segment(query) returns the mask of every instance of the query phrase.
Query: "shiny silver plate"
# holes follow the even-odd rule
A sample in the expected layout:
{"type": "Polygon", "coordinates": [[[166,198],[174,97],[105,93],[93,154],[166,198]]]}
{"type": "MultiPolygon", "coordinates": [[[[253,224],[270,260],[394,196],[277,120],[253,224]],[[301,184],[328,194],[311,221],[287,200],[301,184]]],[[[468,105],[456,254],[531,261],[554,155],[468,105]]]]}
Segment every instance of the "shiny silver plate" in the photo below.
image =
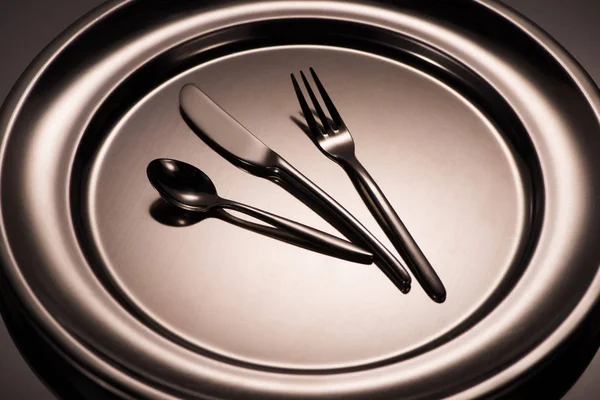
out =
{"type": "Polygon", "coordinates": [[[78,22],[45,50],[24,74],[1,109],[0,130],[1,257],[5,281],[27,318],[63,358],[103,389],[122,397],[167,399],[174,398],[467,398],[505,396],[555,354],[590,316],[599,294],[600,154],[599,98],[597,88],[571,57],[543,32],[509,9],[491,1],[348,2],[330,1],[200,2],[112,1],[78,22]],[[340,261],[266,238],[213,219],[191,220],[166,208],[146,179],[145,167],[153,158],[170,157],[193,163],[209,175],[222,194],[335,234],[327,223],[278,187],[237,170],[193,135],[179,114],[178,95],[183,84],[195,83],[257,136],[344,205],[387,245],[384,235],[341,170],[321,154],[293,121],[300,112],[288,75],[311,66],[318,71],[355,138],[358,155],[380,185],[447,286],[446,303],[434,304],[416,284],[408,296],[401,293],[375,268],[340,261]]]}

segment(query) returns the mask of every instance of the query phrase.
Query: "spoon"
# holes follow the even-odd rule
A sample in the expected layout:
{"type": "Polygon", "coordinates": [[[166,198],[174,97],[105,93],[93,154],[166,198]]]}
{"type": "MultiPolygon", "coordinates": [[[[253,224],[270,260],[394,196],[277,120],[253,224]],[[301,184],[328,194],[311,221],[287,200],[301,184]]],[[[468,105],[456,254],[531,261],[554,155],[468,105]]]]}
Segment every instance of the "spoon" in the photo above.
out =
{"type": "Polygon", "coordinates": [[[208,176],[200,170],[193,166],[184,162],[170,159],[155,159],[147,166],[147,175],[151,184],[159,193],[163,199],[181,209],[196,213],[204,213],[227,209],[243,213],[284,231],[293,236],[298,240],[283,240],[321,253],[349,261],[365,264],[370,264],[374,261],[372,254],[349,242],[301,224],[256,208],[218,196],[215,186],[208,176]]]}
{"type": "Polygon", "coordinates": [[[168,202],[161,197],[152,204],[149,210],[152,217],[158,222],[164,225],[175,227],[187,227],[198,223],[210,218],[215,218],[256,233],[310,250],[335,256],[335,254],[330,254],[323,248],[317,246],[309,240],[297,236],[282,229],[275,228],[264,224],[251,222],[235,216],[222,209],[205,213],[191,212],[178,207],[168,202]]]}

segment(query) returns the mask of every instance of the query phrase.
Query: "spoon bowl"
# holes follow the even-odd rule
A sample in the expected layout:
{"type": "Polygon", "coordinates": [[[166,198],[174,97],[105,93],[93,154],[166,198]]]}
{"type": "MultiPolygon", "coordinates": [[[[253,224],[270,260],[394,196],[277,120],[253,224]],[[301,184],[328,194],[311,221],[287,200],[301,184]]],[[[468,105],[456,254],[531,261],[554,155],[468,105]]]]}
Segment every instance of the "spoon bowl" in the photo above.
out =
{"type": "Polygon", "coordinates": [[[216,188],[210,178],[203,172],[197,168],[184,162],[170,159],[156,159],[149,163],[147,170],[147,175],[149,180],[153,186],[165,200],[181,208],[191,211],[201,212],[209,210],[218,200],[216,188]]]}

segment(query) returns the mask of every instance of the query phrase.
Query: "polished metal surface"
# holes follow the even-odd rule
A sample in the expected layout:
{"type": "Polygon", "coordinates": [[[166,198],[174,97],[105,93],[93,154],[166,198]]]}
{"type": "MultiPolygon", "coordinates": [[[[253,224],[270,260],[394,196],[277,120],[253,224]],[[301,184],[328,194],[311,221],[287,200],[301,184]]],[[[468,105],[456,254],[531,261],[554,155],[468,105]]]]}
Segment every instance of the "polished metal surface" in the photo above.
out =
{"type": "Polygon", "coordinates": [[[180,104],[182,115],[192,130],[219,154],[234,165],[249,173],[269,180],[281,186],[319,214],[348,238],[371,251],[375,258],[375,262],[394,285],[403,293],[408,293],[410,289],[411,277],[397,258],[345,208],[278,154],[269,148],[207,95],[192,83],[183,87],[180,93],[180,104]]]}
{"type": "Polygon", "coordinates": [[[396,5],[320,2],[231,3],[224,7],[174,1],[160,8],[157,3],[133,1],[108,5],[76,26],[34,63],[2,108],[1,208],[3,270],[25,309],[54,345],[97,381],[135,397],[318,398],[328,397],[381,398],[475,397],[504,391],[540,364],[574,332],[598,298],[598,173],[598,99],[596,89],[571,58],[529,23],[495,3],[463,2],[396,5]],[[300,115],[289,81],[289,72],[310,66],[328,77],[327,83],[353,134],[361,156],[395,208],[406,210],[405,222],[448,288],[448,300],[440,306],[415,289],[404,297],[374,271],[271,242],[212,221],[177,230],[156,222],[149,210],[157,198],[147,183],[143,169],[152,158],[169,156],[193,162],[213,177],[224,193],[327,231],[327,224],[281,191],[234,168],[198,140],[181,119],[177,105],[179,89],[187,82],[199,84],[237,119],[345,205],[370,230],[384,237],[342,172],[318,153],[289,117],[300,115]],[[225,240],[240,242],[240,252],[226,252],[225,240]],[[307,23],[321,25],[318,34],[304,36],[307,23]],[[252,265],[253,250],[273,257],[252,265]],[[70,56],[82,49],[95,48],[86,59],[70,56]],[[396,131],[398,118],[410,122],[410,130],[396,131]],[[360,137],[376,123],[379,137],[360,137]],[[152,27],[136,28],[132,20],[152,21],[152,27]],[[230,26],[207,38],[205,33],[230,26]]]}
{"type": "MultiPolygon", "coordinates": [[[[373,255],[351,243],[320,231],[253,207],[218,196],[214,185],[208,176],[194,166],[180,161],[168,159],[156,159],[149,163],[147,170],[148,179],[164,200],[185,211],[189,211],[196,214],[214,214],[220,211],[226,214],[225,210],[237,211],[261,221],[278,229],[269,229],[270,237],[278,238],[311,250],[349,261],[367,264],[373,263],[373,255]],[[286,235],[277,235],[276,231],[284,231],[286,235]]],[[[263,232],[269,228],[264,225],[263,232]]],[[[231,249],[236,250],[233,242],[231,249]]],[[[246,224],[254,224],[248,220],[246,224]]]]}
{"type": "Polygon", "coordinates": [[[314,70],[310,68],[311,74],[331,118],[326,116],[303,72],[301,74],[305,88],[309,94],[314,108],[321,122],[319,127],[306,100],[293,74],[291,76],[292,82],[307,125],[297,121],[299,125],[325,155],[343,167],[363,200],[378,223],[399,253],[407,263],[426,293],[435,301],[441,303],[445,301],[446,291],[443,284],[418,245],[414,240],[388,200],[374,179],[356,157],[354,140],[338,111],[314,70]]]}

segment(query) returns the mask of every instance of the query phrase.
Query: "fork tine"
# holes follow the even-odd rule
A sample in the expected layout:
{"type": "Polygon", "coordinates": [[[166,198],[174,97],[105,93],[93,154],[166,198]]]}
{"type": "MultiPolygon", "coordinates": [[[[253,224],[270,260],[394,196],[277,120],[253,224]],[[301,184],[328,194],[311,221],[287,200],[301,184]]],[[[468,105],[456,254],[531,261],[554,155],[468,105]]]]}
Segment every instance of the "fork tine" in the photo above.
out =
{"type": "Polygon", "coordinates": [[[294,74],[290,74],[296,95],[306,121],[314,139],[320,132],[315,119],[306,101],[294,74]]]}
{"type": "Polygon", "coordinates": [[[334,105],[332,101],[318,77],[316,73],[312,67],[310,67],[310,71],[313,78],[316,84],[322,98],[333,120],[338,127],[345,125],[339,113],[334,105]]]}
{"type": "Polygon", "coordinates": [[[328,119],[320,105],[304,73],[301,70],[301,76],[304,84],[311,100],[314,106],[314,108],[320,119],[325,132],[327,132],[331,129],[328,119]]]}

